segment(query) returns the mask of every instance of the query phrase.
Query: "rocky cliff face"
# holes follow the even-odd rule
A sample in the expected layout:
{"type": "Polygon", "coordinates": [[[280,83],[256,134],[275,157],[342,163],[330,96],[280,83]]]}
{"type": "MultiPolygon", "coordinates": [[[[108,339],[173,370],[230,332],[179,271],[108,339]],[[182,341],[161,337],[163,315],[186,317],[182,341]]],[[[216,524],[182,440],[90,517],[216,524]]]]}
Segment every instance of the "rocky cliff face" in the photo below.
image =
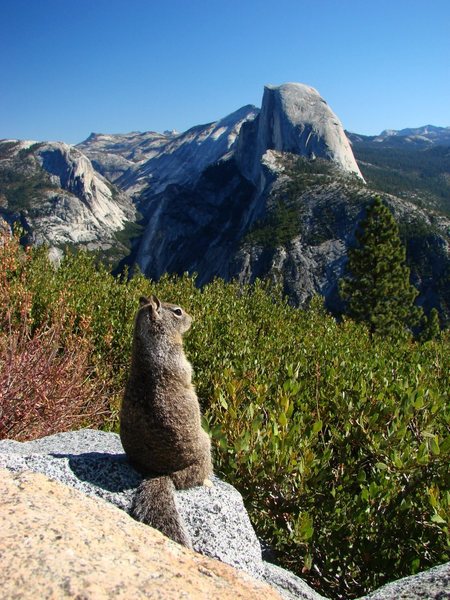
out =
{"type": "Polygon", "coordinates": [[[34,243],[49,243],[52,247],[69,243],[82,244],[92,249],[106,247],[112,243],[114,233],[123,229],[126,223],[135,218],[135,209],[126,193],[121,191],[109,182],[93,168],[91,161],[76,148],[60,142],[37,143],[13,140],[0,141],[1,210],[4,216],[10,221],[19,219],[34,243]]]}
{"type": "MultiPolygon", "coordinates": [[[[142,270],[151,277],[157,278],[167,271],[172,272],[196,271],[199,275],[199,283],[205,283],[215,276],[244,278],[243,268],[251,280],[249,262],[245,270],[242,261],[242,241],[258,220],[267,213],[272,186],[279,177],[285,177],[282,162],[279,158],[288,153],[329,163],[338,175],[360,184],[363,180],[340,122],[316,90],[302,84],[286,84],[278,87],[266,86],[261,111],[247,106],[219,122],[199,131],[193,130],[171,140],[170,145],[177,144],[175,153],[170,152],[170,161],[163,153],[150,158],[138,166],[139,180],[147,182],[147,186],[140,194],[139,205],[148,223],[137,251],[137,261],[142,270]],[[197,155],[195,161],[189,159],[194,149],[197,155]],[[184,158],[185,162],[180,168],[177,163],[184,158]],[[216,143],[222,137],[223,143],[216,143]]],[[[268,274],[260,267],[258,275],[268,274]]]]}
{"type": "MultiPolygon", "coordinates": [[[[251,283],[257,278],[269,278],[281,285],[293,304],[301,306],[317,293],[324,296],[330,309],[339,310],[338,281],[344,271],[348,247],[353,244],[357,224],[362,217],[364,209],[377,194],[355,177],[347,175],[327,161],[318,159],[312,162],[283,152],[268,151],[260,165],[265,182],[262,190],[242,175],[235,158],[223,161],[206,170],[193,187],[172,186],[150,204],[147,227],[138,250],[137,261],[150,278],[159,278],[164,272],[181,273],[188,271],[197,273],[200,286],[218,276],[228,280],[234,278],[243,283],[251,283]]],[[[408,247],[413,280],[422,293],[421,299],[426,309],[437,306],[443,315],[449,315],[450,291],[445,283],[450,265],[449,242],[450,220],[443,216],[431,215],[411,202],[391,195],[383,195],[401,225],[408,247]]]]}
{"type": "MultiPolygon", "coordinates": [[[[316,90],[303,84],[290,83],[279,86],[265,86],[261,110],[248,106],[215,123],[194,128],[182,134],[129,134],[125,136],[92,136],[80,146],[106,174],[122,160],[123,169],[115,180],[133,195],[145,220],[145,229],[133,258],[150,278],[158,278],[165,272],[198,272],[198,283],[204,284],[216,276],[250,283],[257,277],[269,277],[282,283],[292,302],[300,305],[317,293],[323,294],[331,307],[338,308],[337,282],[343,271],[348,246],[353,242],[355,229],[364,207],[374,195],[374,190],[367,187],[353,155],[351,146],[337,117],[316,90]]],[[[410,203],[391,194],[385,195],[393,211],[401,216],[410,252],[414,281],[421,289],[426,308],[436,305],[449,314],[450,290],[443,284],[449,264],[448,220],[418,208],[413,197],[410,203]]],[[[415,133],[437,136],[436,131],[429,129],[415,133]]]]}
{"type": "MultiPolygon", "coordinates": [[[[257,277],[267,277],[282,284],[285,292],[294,304],[301,306],[316,294],[323,295],[330,310],[339,310],[341,306],[338,291],[338,282],[345,269],[348,248],[355,243],[355,231],[367,205],[372,202],[377,193],[348,179],[338,177],[332,172],[306,174],[300,165],[287,167],[285,173],[272,185],[268,200],[268,210],[264,218],[254,224],[241,242],[234,259],[234,276],[244,283],[252,282],[257,277]]],[[[408,263],[411,269],[412,282],[421,292],[420,300],[427,312],[436,305],[445,319],[450,316],[450,290],[448,284],[448,275],[450,271],[450,219],[442,215],[433,214],[409,201],[389,194],[382,195],[400,225],[400,232],[407,246],[408,263]]],[[[279,158],[286,165],[286,157],[279,158]]]]}
{"type": "Polygon", "coordinates": [[[309,158],[321,158],[332,161],[341,171],[363,179],[340,121],[317,91],[305,84],[289,83],[279,86],[265,86],[261,110],[251,105],[245,106],[217,122],[192,128],[181,134],[170,132],[163,134],[153,132],[116,135],[93,134],[78,146],[93,162],[100,172],[133,194],[137,200],[149,201],[151,197],[164,191],[168,185],[193,185],[206,168],[233,155],[243,176],[262,189],[261,178],[263,174],[261,165],[267,157],[268,151],[288,152],[309,158]]]}
{"type": "Polygon", "coordinates": [[[257,119],[250,124],[246,124],[238,145],[237,154],[243,173],[257,185],[263,186],[265,182],[261,182],[261,161],[268,150],[291,153],[312,159],[321,158],[333,161],[342,171],[363,179],[340,121],[325,101],[314,88],[298,83],[288,83],[280,86],[265,86],[261,111],[257,119]]]}
{"type": "Polygon", "coordinates": [[[194,127],[181,134],[172,133],[158,134],[153,132],[120,136],[93,135],[79,146],[93,161],[99,170],[129,192],[133,194],[138,203],[142,203],[142,195],[146,198],[162,192],[171,184],[185,185],[194,183],[203,170],[225,156],[233,145],[244,122],[253,120],[260,111],[253,106],[249,105],[243,107],[219,121],[194,127]]]}

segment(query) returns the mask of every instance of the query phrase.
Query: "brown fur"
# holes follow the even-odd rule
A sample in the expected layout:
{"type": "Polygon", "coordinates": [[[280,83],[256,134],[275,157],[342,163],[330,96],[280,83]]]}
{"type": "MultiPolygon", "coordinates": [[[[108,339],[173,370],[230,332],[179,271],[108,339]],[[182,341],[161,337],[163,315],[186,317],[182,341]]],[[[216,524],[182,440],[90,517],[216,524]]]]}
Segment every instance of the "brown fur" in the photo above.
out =
{"type": "Polygon", "coordinates": [[[141,298],[141,305],[136,315],[133,342],[131,368],[120,415],[120,435],[123,446],[130,461],[146,478],[138,488],[132,507],[132,513],[135,518],[157,528],[170,538],[190,547],[190,541],[176,509],[173,497],[173,488],[182,489],[203,484],[212,474],[210,439],[201,427],[199,403],[191,381],[192,368],[185,356],[182,344],[182,334],[189,330],[192,318],[176,305],[161,302],[153,295],[151,299],[141,298]]]}

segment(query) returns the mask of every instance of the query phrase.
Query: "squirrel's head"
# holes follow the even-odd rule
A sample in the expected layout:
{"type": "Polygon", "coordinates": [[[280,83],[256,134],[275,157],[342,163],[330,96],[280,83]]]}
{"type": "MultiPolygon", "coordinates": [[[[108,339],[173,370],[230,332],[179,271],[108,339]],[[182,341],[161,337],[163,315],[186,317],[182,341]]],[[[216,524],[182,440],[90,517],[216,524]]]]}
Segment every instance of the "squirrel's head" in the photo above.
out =
{"type": "Polygon", "coordinates": [[[142,296],[139,301],[140,306],[137,313],[136,320],[136,333],[145,337],[156,335],[173,335],[185,333],[190,327],[192,322],[192,317],[185,312],[181,307],[173,304],[161,302],[156,296],[153,295],[149,298],[142,296]]]}

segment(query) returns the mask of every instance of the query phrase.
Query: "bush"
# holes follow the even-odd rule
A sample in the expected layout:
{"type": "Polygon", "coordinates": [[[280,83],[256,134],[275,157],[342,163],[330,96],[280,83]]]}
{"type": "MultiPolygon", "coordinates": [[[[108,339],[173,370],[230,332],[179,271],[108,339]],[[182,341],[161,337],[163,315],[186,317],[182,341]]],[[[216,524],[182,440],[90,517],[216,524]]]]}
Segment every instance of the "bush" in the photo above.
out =
{"type": "MultiPolygon", "coordinates": [[[[300,575],[325,596],[354,598],[385,582],[449,560],[449,487],[450,429],[449,402],[450,376],[448,332],[443,332],[438,340],[419,344],[406,339],[386,340],[353,321],[335,322],[317,298],[305,312],[288,306],[279,289],[260,282],[245,287],[216,280],[199,291],[193,277],[164,277],[156,284],[139,275],[130,280],[114,278],[85,253],[66,256],[58,271],[49,266],[44,248],[22,251],[14,238],[1,245],[2,292],[9,290],[8,319],[3,319],[0,330],[1,348],[20,348],[12,352],[18,365],[28,340],[35,340],[28,348],[38,357],[32,364],[45,363],[44,354],[58,373],[66,373],[70,395],[61,385],[55,394],[61,422],[67,428],[90,422],[118,430],[117,413],[130,354],[133,319],[140,295],[157,294],[161,299],[178,303],[194,316],[194,323],[186,338],[186,351],[194,367],[195,381],[204,416],[204,423],[213,439],[216,472],[241,490],[257,533],[273,547],[281,564],[300,575]],[[80,371],[73,370],[75,359],[63,362],[75,352],[81,352],[80,371]],[[28,321],[25,338],[21,334],[21,314],[27,315],[28,321]],[[99,391],[99,404],[90,385],[99,391]],[[85,398],[73,405],[71,397],[85,398]]],[[[24,438],[42,434],[32,430],[32,416],[19,433],[24,438]]],[[[43,396],[40,384],[28,404],[32,410],[43,396]]],[[[1,407],[12,413],[14,394],[1,407]]],[[[16,398],[28,399],[26,384],[16,398]]],[[[29,370],[31,380],[35,379],[36,369],[29,370]]],[[[15,422],[25,417],[16,412],[15,422]]]]}
{"type": "MultiPolygon", "coordinates": [[[[10,331],[9,335],[1,335],[0,341],[0,438],[11,438],[22,441],[85,426],[96,426],[101,423],[108,406],[102,384],[90,375],[91,371],[88,362],[90,347],[88,340],[83,340],[77,337],[62,340],[63,332],[60,323],[40,327],[31,334],[27,321],[10,331]]],[[[11,318],[8,314],[3,315],[3,324],[10,328],[11,318]]]]}
{"type": "Polygon", "coordinates": [[[250,515],[260,535],[275,549],[282,564],[300,575],[326,596],[352,598],[391,580],[448,560],[450,422],[448,406],[449,374],[448,339],[422,346],[408,342],[390,343],[379,337],[372,340],[366,327],[347,321],[339,325],[324,312],[318,300],[305,312],[293,309],[280,300],[274,300],[261,285],[242,293],[227,286],[216,295],[217,284],[203,291],[204,310],[198,327],[188,340],[197,374],[199,393],[206,408],[206,420],[216,442],[216,468],[243,493],[250,515]]]}
{"type": "Polygon", "coordinates": [[[32,317],[34,294],[27,289],[26,272],[32,260],[31,254],[22,251],[16,238],[5,238],[0,247],[0,438],[11,438],[22,441],[84,426],[97,426],[102,423],[108,404],[101,378],[95,377],[89,362],[92,346],[88,336],[89,324],[87,318],[83,319],[84,334],[72,334],[74,320],[61,297],[41,323],[35,324],[32,317]]]}

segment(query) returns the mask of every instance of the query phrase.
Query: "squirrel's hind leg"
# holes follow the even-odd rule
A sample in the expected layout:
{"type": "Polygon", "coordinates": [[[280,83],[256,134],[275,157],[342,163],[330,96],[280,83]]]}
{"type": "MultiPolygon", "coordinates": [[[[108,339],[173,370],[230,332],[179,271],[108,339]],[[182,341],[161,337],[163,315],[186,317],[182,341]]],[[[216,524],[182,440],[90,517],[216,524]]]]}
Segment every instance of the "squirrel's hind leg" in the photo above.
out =
{"type": "Polygon", "coordinates": [[[171,473],[170,476],[174,484],[176,489],[185,489],[196,486],[209,485],[204,483],[209,480],[213,473],[210,456],[209,454],[200,460],[195,462],[184,469],[171,473]]]}
{"type": "Polygon", "coordinates": [[[209,436],[202,430],[201,435],[198,440],[197,453],[197,460],[185,468],[170,474],[176,489],[184,489],[196,486],[204,485],[205,480],[209,480],[213,473],[211,454],[211,444],[209,436]]]}

